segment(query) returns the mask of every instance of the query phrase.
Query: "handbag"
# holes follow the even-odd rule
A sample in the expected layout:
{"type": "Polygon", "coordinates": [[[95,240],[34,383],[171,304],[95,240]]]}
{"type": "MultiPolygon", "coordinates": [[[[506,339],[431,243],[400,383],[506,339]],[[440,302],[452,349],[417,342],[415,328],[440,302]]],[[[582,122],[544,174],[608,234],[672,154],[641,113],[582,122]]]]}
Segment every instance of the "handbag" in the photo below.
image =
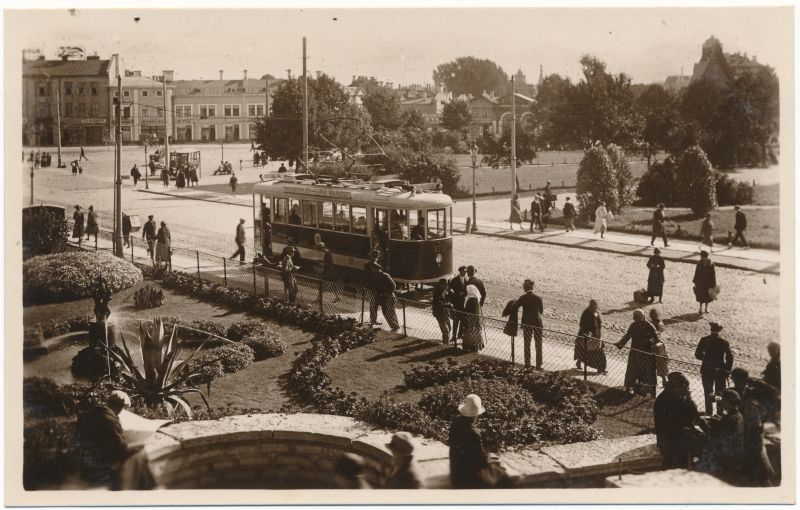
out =
{"type": "Polygon", "coordinates": [[[713,300],[716,300],[720,292],[720,288],[719,286],[715,286],[715,287],[709,289],[708,292],[709,297],[713,300]]]}

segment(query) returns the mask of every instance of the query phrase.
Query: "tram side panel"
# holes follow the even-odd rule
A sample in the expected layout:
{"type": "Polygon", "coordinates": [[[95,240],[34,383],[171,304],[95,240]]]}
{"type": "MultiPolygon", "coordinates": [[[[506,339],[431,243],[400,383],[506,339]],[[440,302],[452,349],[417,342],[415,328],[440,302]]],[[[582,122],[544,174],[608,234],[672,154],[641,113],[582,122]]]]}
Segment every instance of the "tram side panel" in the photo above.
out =
{"type": "Polygon", "coordinates": [[[452,238],[421,241],[411,241],[391,240],[389,244],[390,274],[397,280],[407,282],[434,282],[443,277],[448,277],[452,274],[453,254],[453,248],[452,238]]]}

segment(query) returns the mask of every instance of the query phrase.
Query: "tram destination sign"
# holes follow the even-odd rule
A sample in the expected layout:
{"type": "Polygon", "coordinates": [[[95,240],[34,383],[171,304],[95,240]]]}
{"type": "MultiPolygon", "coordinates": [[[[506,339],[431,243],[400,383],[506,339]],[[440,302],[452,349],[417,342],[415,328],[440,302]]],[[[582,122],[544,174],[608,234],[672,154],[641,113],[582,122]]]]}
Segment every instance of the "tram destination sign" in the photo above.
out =
{"type": "Polygon", "coordinates": [[[349,199],[352,198],[351,192],[337,189],[323,188],[310,188],[291,186],[287,186],[285,189],[287,193],[320,196],[335,198],[349,199]]]}

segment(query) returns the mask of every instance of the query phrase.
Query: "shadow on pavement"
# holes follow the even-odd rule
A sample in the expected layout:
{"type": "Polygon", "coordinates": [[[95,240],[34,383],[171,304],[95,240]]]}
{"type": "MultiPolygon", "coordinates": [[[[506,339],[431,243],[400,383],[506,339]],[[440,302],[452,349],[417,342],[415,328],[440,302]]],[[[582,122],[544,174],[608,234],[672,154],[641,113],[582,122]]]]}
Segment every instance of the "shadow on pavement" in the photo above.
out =
{"type": "Polygon", "coordinates": [[[671,317],[664,320],[664,324],[667,325],[686,322],[696,322],[702,319],[703,316],[694,312],[693,313],[689,313],[671,317]]]}
{"type": "Polygon", "coordinates": [[[631,311],[646,305],[635,301],[628,301],[623,308],[614,309],[608,310],[602,313],[602,315],[608,315],[622,312],[631,311]]]}

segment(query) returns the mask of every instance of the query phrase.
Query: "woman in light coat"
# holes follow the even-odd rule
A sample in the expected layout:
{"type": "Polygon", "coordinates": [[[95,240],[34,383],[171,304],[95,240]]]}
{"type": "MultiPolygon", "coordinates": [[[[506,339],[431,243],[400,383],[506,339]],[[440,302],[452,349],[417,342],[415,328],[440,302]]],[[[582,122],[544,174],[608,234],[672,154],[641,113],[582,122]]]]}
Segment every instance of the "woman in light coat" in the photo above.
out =
{"type": "Polygon", "coordinates": [[[600,206],[596,209],[595,214],[594,230],[593,231],[595,234],[599,232],[602,240],[604,238],[604,234],[607,229],[607,220],[613,219],[613,215],[607,210],[605,202],[601,202],[600,206]]]}
{"type": "Polygon", "coordinates": [[[481,296],[477,286],[469,284],[466,288],[464,327],[464,337],[462,345],[465,351],[477,352],[484,348],[483,329],[482,315],[480,303],[481,296]]]}

